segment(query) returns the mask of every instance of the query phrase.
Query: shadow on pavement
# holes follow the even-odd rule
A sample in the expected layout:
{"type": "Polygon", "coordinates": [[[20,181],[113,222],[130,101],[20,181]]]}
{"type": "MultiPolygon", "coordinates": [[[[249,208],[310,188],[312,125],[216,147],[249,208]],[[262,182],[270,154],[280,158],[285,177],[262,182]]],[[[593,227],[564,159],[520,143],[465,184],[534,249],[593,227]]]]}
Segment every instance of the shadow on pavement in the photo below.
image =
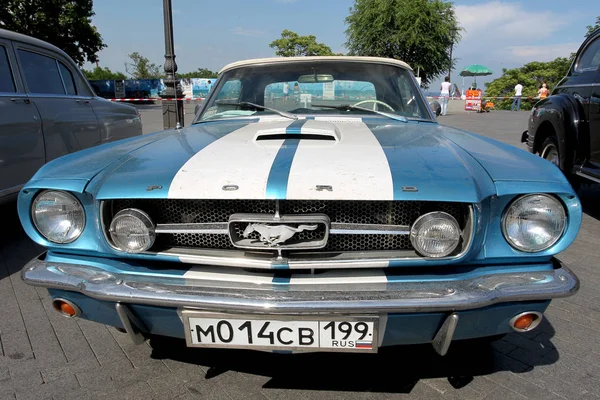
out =
{"type": "Polygon", "coordinates": [[[324,353],[286,354],[276,354],[257,351],[186,348],[183,340],[167,338],[153,338],[150,342],[153,349],[152,358],[172,360],[209,367],[204,379],[210,379],[229,371],[233,371],[271,378],[262,388],[294,389],[328,391],[341,391],[395,393],[410,393],[420,379],[445,377],[454,388],[459,389],[466,386],[477,376],[486,375],[501,371],[520,373],[532,370],[535,366],[553,364],[559,359],[558,353],[549,340],[555,333],[549,322],[545,321],[537,329],[545,331],[544,340],[537,342],[512,334],[495,343],[456,341],[451,345],[449,353],[444,357],[439,357],[430,344],[422,345],[384,347],[376,354],[324,353]],[[524,340],[531,347],[526,350],[526,363],[510,357],[501,352],[518,348],[518,340],[524,340]]]}

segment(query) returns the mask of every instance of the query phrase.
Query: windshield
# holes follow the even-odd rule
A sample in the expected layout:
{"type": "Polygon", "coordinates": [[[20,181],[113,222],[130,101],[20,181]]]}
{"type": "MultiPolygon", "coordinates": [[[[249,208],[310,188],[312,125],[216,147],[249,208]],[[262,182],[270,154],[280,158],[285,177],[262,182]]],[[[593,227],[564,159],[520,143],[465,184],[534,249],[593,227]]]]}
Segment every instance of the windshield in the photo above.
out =
{"type": "Polygon", "coordinates": [[[243,67],[228,71],[220,77],[201,114],[196,118],[195,122],[244,116],[253,116],[276,115],[276,111],[282,111],[297,115],[307,114],[314,115],[346,115],[350,116],[369,114],[371,110],[394,116],[431,120],[427,107],[409,71],[401,67],[385,64],[359,62],[328,61],[320,62],[277,63],[275,64],[243,67]]]}

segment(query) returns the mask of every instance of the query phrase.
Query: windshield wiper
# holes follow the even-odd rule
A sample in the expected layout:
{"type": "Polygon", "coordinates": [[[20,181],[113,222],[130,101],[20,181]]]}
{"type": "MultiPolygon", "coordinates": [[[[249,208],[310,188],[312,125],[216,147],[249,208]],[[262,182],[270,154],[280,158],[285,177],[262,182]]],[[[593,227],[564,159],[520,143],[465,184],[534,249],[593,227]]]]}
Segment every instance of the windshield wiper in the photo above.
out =
{"type": "Polygon", "coordinates": [[[377,114],[395,120],[403,122],[408,122],[407,118],[402,116],[397,115],[381,111],[365,108],[358,106],[348,104],[344,105],[328,105],[322,104],[320,105],[316,104],[312,104],[312,107],[318,107],[335,109],[340,110],[357,110],[364,111],[377,114]]]}
{"type": "Polygon", "coordinates": [[[271,111],[280,115],[287,118],[296,120],[299,118],[295,114],[288,112],[272,108],[257,104],[249,102],[243,101],[245,102],[219,102],[219,104],[236,106],[249,107],[271,111]]]}

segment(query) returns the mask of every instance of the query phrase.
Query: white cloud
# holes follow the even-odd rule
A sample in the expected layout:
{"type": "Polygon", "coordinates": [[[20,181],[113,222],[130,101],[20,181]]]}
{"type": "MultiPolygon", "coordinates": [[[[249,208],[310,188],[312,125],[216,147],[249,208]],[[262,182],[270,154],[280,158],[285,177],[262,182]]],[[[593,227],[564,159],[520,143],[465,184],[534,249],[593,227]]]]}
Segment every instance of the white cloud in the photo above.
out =
{"type": "Polygon", "coordinates": [[[557,15],[549,11],[527,11],[519,3],[506,3],[498,1],[493,1],[482,4],[468,5],[455,5],[455,11],[460,24],[464,28],[463,39],[468,40],[479,38],[492,39],[498,38],[507,39],[534,37],[538,39],[548,37],[568,23],[562,15],[557,15]]]}
{"type": "Polygon", "coordinates": [[[511,46],[507,46],[498,53],[503,53],[513,59],[520,60],[527,62],[533,60],[543,62],[554,60],[558,57],[568,57],[571,53],[576,52],[581,43],[576,42],[571,42],[571,43],[544,45],[533,45],[511,46]]]}
{"type": "Polygon", "coordinates": [[[230,30],[230,32],[236,35],[252,37],[259,37],[265,35],[265,32],[260,30],[250,29],[243,28],[239,26],[235,28],[230,30]]]}

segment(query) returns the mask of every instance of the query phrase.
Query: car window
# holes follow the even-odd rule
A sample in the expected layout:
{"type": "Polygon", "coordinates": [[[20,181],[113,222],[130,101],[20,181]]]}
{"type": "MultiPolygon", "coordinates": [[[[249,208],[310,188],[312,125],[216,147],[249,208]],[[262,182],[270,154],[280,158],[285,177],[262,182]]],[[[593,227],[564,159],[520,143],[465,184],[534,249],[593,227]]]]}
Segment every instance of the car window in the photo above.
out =
{"type": "Polygon", "coordinates": [[[406,117],[422,119],[431,119],[421,94],[409,70],[403,67],[386,63],[363,63],[341,60],[316,60],[309,62],[292,62],[245,66],[229,70],[219,77],[219,83],[210,96],[204,109],[197,117],[197,121],[209,119],[234,118],[242,116],[260,116],[282,111],[301,114],[322,115],[334,115],[342,113],[346,115],[361,115],[366,113],[361,108],[395,114],[406,117]],[[253,103],[257,106],[238,103],[253,103]]]}
{"type": "Polygon", "coordinates": [[[600,65],[600,37],[590,44],[584,51],[580,57],[577,63],[576,71],[579,72],[590,71],[594,71],[598,69],[600,65]]]}
{"type": "Polygon", "coordinates": [[[60,71],[66,90],[67,94],[75,95],[77,94],[73,76],[71,72],[65,65],[60,62],[58,62],[60,71]]]}
{"type": "Polygon", "coordinates": [[[54,94],[65,94],[65,89],[59,71],[56,60],[50,57],[28,51],[19,49],[18,51],[20,60],[29,92],[33,93],[54,94]]]}
{"type": "Polygon", "coordinates": [[[5,46],[0,46],[0,92],[16,92],[16,89],[9,62],[5,46]]]}

